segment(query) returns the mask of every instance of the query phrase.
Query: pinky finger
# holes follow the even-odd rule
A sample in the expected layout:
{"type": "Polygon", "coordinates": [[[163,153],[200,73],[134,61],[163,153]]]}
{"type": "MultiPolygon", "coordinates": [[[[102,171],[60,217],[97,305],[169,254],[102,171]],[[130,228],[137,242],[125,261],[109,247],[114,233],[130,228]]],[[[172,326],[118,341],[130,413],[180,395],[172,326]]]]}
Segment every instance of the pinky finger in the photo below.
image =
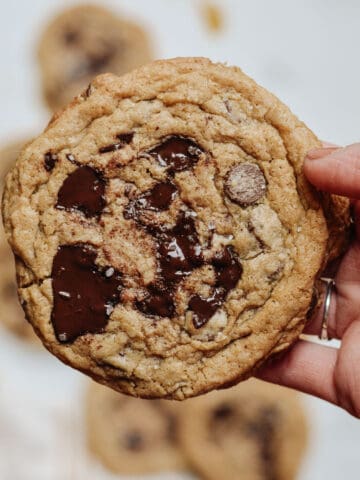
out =
{"type": "Polygon", "coordinates": [[[272,362],[271,361],[257,372],[257,377],[263,380],[299,390],[299,391],[319,397],[334,404],[338,405],[336,390],[334,383],[334,373],[338,352],[336,349],[304,341],[299,341],[286,355],[279,360],[272,362]]]}

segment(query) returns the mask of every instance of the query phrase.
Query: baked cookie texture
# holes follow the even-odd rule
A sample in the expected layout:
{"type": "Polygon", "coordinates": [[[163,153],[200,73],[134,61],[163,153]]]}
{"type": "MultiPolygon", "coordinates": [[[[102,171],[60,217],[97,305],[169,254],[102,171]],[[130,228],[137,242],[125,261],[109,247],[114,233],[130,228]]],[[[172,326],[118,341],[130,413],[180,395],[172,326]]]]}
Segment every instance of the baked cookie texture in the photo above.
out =
{"type": "Polygon", "coordinates": [[[207,395],[181,403],[182,410],[179,425],[179,437],[181,448],[193,469],[199,473],[201,478],[208,480],[290,480],[296,479],[305,451],[308,433],[304,411],[298,396],[292,391],[251,379],[233,388],[219,392],[212,392],[207,395]]]}
{"type": "Polygon", "coordinates": [[[181,471],[187,469],[187,463],[183,454],[178,446],[178,416],[174,409],[170,410],[163,400],[151,400],[135,399],[94,383],[88,390],[86,400],[86,434],[89,451],[95,456],[109,469],[118,474],[141,474],[165,471],[181,471]]]}
{"type": "MultiPolygon", "coordinates": [[[[31,326],[25,319],[24,312],[20,305],[17,292],[16,277],[13,255],[6,238],[3,228],[1,228],[0,235],[0,322],[8,329],[17,336],[23,339],[33,342],[38,341],[31,326]]],[[[4,146],[0,151],[0,195],[2,195],[3,186],[6,174],[14,165],[17,157],[28,140],[23,139],[21,140],[16,140],[4,146]]]]}
{"type": "Polygon", "coordinates": [[[121,75],[152,60],[153,56],[150,37],[141,26],[106,9],[95,5],[81,5],[67,9],[55,17],[49,24],[43,33],[39,42],[38,55],[43,87],[44,98],[51,110],[55,111],[68,103],[85,88],[92,78],[101,73],[109,72],[121,75]]]}
{"type": "Polygon", "coordinates": [[[331,237],[331,256],[345,244],[343,222],[347,223],[346,208],[328,228],[321,196],[309,185],[302,172],[303,158],[311,148],[320,146],[317,137],[277,99],[236,68],[197,58],[181,58],[154,62],[120,78],[110,74],[97,77],[86,91],[52,119],[45,132],[23,150],[15,167],[7,177],[3,206],[5,229],[16,258],[20,297],[28,319],[46,347],[64,362],[121,392],[140,397],[183,399],[247,379],[269,357],[288,348],[302,332],[312,300],[315,283],[328,258],[331,237]]]}

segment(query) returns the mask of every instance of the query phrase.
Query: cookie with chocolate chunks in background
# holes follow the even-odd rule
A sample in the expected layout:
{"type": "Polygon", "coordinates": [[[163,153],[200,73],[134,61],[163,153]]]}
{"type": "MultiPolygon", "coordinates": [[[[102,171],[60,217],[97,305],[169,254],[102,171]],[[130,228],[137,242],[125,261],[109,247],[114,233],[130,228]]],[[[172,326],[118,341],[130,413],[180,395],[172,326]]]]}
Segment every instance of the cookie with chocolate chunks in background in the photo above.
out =
{"type": "Polygon", "coordinates": [[[212,392],[200,398],[183,401],[178,424],[180,445],[191,466],[206,480],[294,480],[297,476],[301,462],[304,456],[308,433],[304,411],[298,395],[287,389],[251,379],[236,387],[218,392],[212,392]]]}
{"type": "Polygon", "coordinates": [[[88,389],[86,399],[86,434],[89,451],[96,457],[109,469],[118,474],[140,474],[170,471],[184,471],[187,467],[186,461],[178,445],[177,433],[178,429],[178,415],[174,409],[168,410],[167,401],[135,399],[94,383],[88,389]]]}
{"type": "MultiPolygon", "coordinates": [[[[17,293],[16,276],[13,255],[7,241],[2,227],[1,226],[0,237],[0,320],[1,324],[18,337],[31,343],[35,344],[39,343],[38,339],[34,333],[32,328],[25,318],[24,312],[20,305],[17,293]]],[[[14,165],[17,157],[29,139],[19,139],[3,146],[0,150],[0,195],[2,195],[3,186],[6,174],[14,165]]]]}
{"type": "Polygon", "coordinates": [[[121,392],[140,397],[185,399],[247,378],[269,357],[288,348],[297,339],[304,326],[318,276],[330,255],[338,254],[346,241],[345,229],[341,230],[343,215],[328,228],[321,196],[307,183],[301,169],[306,152],[320,143],[313,133],[290,112],[287,107],[235,67],[229,67],[199,58],[181,58],[154,62],[122,77],[107,74],[96,78],[87,90],[51,121],[45,132],[23,150],[14,169],[8,174],[3,204],[6,233],[17,259],[19,291],[27,316],[46,347],[62,361],[121,392]]]}
{"type": "Polygon", "coordinates": [[[151,40],[145,30],[138,24],[102,7],[93,5],[80,5],[65,10],[58,14],[48,25],[44,31],[39,42],[38,55],[44,98],[51,110],[55,111],[64,106],[83,90],[97,74],[109,72],[120,75],[128,72],[152,60],[153,54],[151,40]]]}

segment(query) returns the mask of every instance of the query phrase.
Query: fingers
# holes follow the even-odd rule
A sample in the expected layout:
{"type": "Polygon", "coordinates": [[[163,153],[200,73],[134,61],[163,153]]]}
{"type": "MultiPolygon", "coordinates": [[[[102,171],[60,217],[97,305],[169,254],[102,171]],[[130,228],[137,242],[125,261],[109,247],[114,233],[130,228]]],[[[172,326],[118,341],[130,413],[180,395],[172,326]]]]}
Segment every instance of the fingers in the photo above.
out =
{"type": "Polygon", "coordinates": [[[344,334],[335,369],[335,386],[337,390],[339,404],[353,415],[360,417],[360,351],[359,347],[360,343],[360,320],[358,319],[351,324],[344,334]]]}
{"type": "MultiPolygon", "coordinates": [[[[328,320],[328,332],[330,337],[341,339],[351,323],[358,319],[360,308],[360,245],[359,241],[355,241],[347,252],[343,258],[335,277],[336,287],[332,292],[328,320]]],[[[323,303],[313,318],[309,321],[304,330],[304,333],[318,335],[320,332],[323,315],[323,303]]],[[[324,299],[324,292],[322,295],[322,302],[324,299]]]]}
{"type": "Polygon", "coordinates": [[[334,382],[334,373],[338,352],[336,349],[303,341],[299,341],[282,359],[268,364],[257,373],[257,377],[269,382],[278,384],[292,388],[321,398],[335,404],[338,404],[337,393],[334,382]]]}
{"type": "Polygon", "coordinates": [[[344,148],[328,147],[310,151],[305,160],[304,167],[305,174],[311,183],[321,190],[355,199],[360,199],[360,144],[355,144],[344,148]]]}
{"type": "MultiPolygon", "coordinates": [[[[305,334],[316,335],[320,335],[323,320],[324,310],[324,304],[326,287],[324,283],[323,292],[321,298],[321,306],[317,310],[315,314],[311,319],[305,326],[304,331],[305,334]]],[[[330,299],[330,305],[329,309],[327,322],[328,330],[328,334],[329,338],[339,338],[336,326],[336,313],[337,297],[337,293],[334,288],[330,299]]]]}

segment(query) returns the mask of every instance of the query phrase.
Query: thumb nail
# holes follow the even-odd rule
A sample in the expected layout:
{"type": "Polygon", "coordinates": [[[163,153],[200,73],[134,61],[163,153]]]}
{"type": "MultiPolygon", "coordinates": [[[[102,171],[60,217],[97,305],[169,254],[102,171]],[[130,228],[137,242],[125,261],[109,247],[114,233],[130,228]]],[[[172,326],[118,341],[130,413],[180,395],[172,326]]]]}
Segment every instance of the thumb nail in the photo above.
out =
{"type": "Polygon", "coordinates": [[[305,159],[312,160],[320,159],[340,149],[340,147],[334,147],[326,147],[313,149],[308,152],[305,159]]]}

